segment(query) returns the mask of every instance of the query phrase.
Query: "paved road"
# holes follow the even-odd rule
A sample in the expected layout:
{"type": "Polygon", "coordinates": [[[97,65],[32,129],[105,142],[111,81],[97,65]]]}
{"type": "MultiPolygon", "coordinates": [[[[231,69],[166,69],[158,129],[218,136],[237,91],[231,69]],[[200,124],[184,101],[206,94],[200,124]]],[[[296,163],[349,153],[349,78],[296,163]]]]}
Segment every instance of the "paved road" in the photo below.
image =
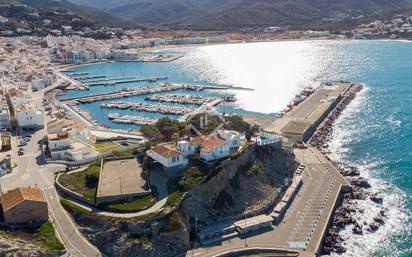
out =
{"type": "Polygon", "coordinates": [[[57,230],[58,234],[62,240],[68,252],[73,256],[79,256],[83,257],[94,256],[101,256],[100,252],[81,235],[72,219],[63,208],[60,204],[58,196],[53,186],[54,176],[54,172],[60,167],[51,165],[38,166],[38,161],[42,162],[42,157],[41,152],[37,143],[45,134],[45,128],[33,134],[31,140],[26,147],[24,147],[26,155],[17,157],[17,167],[15,173],[7,177],[1,178],[0,181],[1,187],[4,192],[19,187],[36,186],[43,189],[45,193],[49,208],[49,214],[57,230]]]}
{"type": "MultiPolygon", "coordinates": [[[[69,215],[60,204],[59,198],[54,188],[54,173],[63,167],[56,165],[44,165],[45,163],[38,142],[46,136],[46,129],[42,129],[32,134],[30,142],[24,147],[25,155],[21,156],[17,156],[17,146],[13,150],[13,154],[17,166],[12,173],[4,177],[0,178],[0,185],[3,192],[19,187],[40,187],[45,193],[49,208],[49,214],[60,238],[65,246],[70,256],[82,257],[97,256],[102,256],[99,250],[95,247],[86,239],[82,235],[69,215]]],[[[41,106],[42,96],[45,90],[35,92],[33,97],[34,101],[41,106]]],[[[15,141],[19,140],[15,137],[15,141]]]]}
{"type": "Polygon", "coordinates": [[[300,251],[302,256],[314,256],[321,244],[323,234],[330,218],[333,213],[333,208],[343,186],[347,185],[346,181],[338,172],[324,157],[316,148],[309,148],[304,150],[298,149],[296,153],[298,160],[306,165],[307,167],[303,173],[303,185],[287,211],[285,216],[281,223],[277,226],[272,226],[272,230],[267,231],[263,231],[259,234],[251,234],[247,235],[247,239],[237,237],[229,240],[199,248],[186,254],[186,256],[199,256],[210,257],[229,250],[234,250],[253,247],[262,247],[269,246],[273,247],[300,251]],[[300,242],[306,246],[299,248],[291,247],[290,242],[300,242]]]}

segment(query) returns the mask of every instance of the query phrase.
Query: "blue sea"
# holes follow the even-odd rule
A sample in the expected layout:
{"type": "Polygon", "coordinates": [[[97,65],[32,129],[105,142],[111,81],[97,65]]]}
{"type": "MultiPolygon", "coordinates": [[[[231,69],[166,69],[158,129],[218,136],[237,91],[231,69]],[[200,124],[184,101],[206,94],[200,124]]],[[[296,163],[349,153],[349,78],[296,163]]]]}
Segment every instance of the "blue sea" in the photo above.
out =
{"type": "MultiPolygon", "coordinates": [[[[385,223],[376,233],[364,231],[364,235],[353,235],[349,226],[341,232],[347,252],[341,256],[412,256],[412,87],[412,42],[396,41],[301,41],[291,42],[252,43],[206,46],[171,50],[185,54],[184,58],[168,63],[121,63],[99,64],[78,67],[75,71],[88,72],[92,75],[104,74],[110,77],[134,76],[141,77],[168,76],[168,82],[204,85],[230,85],[255,89],[255,91],[232,90],[228,92],[196,92],[196,94],[219,96],[234,93],[239,101],[236,105],[225,106],[225,111],[236,113],[261,113],[265,115],[281,111],[299,90],[307,86],[316,86],[325,81],[346,80],[366,84],[365,88],[348,107],[337,121],[331,146],[332,159],[342,161],[358,166],[362,176],[366,177],[372,185],[370,191],[379,193],[385,198],[382,205],[376,204],[368,200],[355,202],[363,211],[355,214],[360,223],[370,223],[375,215],[383,208],[386,214],[385,223]]],[[[116,127],[107,120],[107,113],[113,112],[160,117],[157,115],[116,110],[99,109],[100,102],[80,106],[92,113],[98,121],[116,127]]],[[[71,91],[62,97],[71,97],[106,92],[125,87],[145,86],[149,83],[133,83],[124,85],[94,87],[89,91],[71,91]]],[[[124,101],[144,101],[144,97],[131,97],[124,101]]]]}

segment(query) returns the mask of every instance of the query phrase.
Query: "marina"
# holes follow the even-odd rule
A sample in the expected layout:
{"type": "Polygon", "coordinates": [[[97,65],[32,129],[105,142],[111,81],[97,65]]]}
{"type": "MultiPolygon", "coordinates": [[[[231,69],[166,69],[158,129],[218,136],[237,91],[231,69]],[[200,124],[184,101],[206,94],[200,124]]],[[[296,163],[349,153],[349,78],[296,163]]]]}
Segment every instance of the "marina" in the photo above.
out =
{"type": "Polygon", "coordinates": [[[98,101],[106,100],[110,100],[122,98],[126,97],[142,95],[158,93],[179,90],[186,90],[199,91],[207,89],[216,89],[215,87],[199,86],[195,85],[181,84],[174,84],[167,83],[163,84],[152,86],[137,88],[125,88],[108,93],[99,94],[90,96],[79,97],[64,99],[64,102],[72,101],[76,103],[90,103],[98,101]]]}
{"type": "Polygon", "coordinates": [[[144,81],[151,82],[156,82],[162,80],[167,80],[167,77],[154,77],[152,78],[135,78],[112,80],[95,82],[89,83],[85,83],[85,86],[91,86],[110,85],[114,85],[123,83],[142,82],[146,82],[144,81]]]}
{"type": "Polygon", "coordinates": [[[193,111],[192,109],[184,107],[174,106],[155,105],[151,105],[143,103],[125,102],[112,102],[108,103],[102,104],[99,107],[104,108],[127,109],[133,110],[136,111],[147,112],[165,114],[178,115],[182,115],[187,114],[193,111]]]}
{"type": "Polygon", "coordinates": [[[108,115],[108,119],[115,123],[128,124],[132,124],[140,126],[147,125],[153,125],[157,120],[158,119],[149,118],[141,116],[123,115],[118,114],[120,113],[109,113],[108,115]]]}
{"type": "Polygon", "coordinates": [[[67,71],[63,71],[66,75],[71,76],[76,76],[87,75],[90,73],[88,72],[81,72],[67,71]]]}
{"type": "Polygon", "coordinates": [[[188,105],[202,105],[208,102],[215,100],[215,98],[209,97],[202,97],[197,95],[181,94],[168,94],[164,95],[154,95],[148,96],[144,99],[147,101],[159,102],[174,103],[188,105]]]}
{"type": "Polygon", "coordinates": [[[94,75],[92,76],[86,76],[78,77],[74,77],[74,79],[78,80],[82,80],[95,79],[104,78],[107,76],[105,75],[94,75]]]}

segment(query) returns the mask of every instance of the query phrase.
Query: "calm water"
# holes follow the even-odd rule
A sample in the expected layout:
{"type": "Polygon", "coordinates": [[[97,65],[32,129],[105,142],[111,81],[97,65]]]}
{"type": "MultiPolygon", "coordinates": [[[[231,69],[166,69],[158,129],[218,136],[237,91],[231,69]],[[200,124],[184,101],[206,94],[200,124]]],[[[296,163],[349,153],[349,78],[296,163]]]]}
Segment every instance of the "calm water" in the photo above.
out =
{"type": "MultiPolygon", "coordinates": [[[[309,85],[315,86],[324,81],[343,79],[364,83],[368,86],[347,109],[338,121],[332,145],[334,159],[344,160],[361,168],[363,176],[367,177],[373,186],[372,191],[381,192],[384,196],[384,204],[380,206],[369,201],[360,201],[355,203],[366,208],[366,212],[357,214],[358,219],[369,223],[380,208],[386,209],[387,216],[386,223],[375,233],[364,232],[362,236],[352,235],[350,227],[341,232],[343,237],[347,238],[346,245],[348,252],[343,256],[412,256],[411,212],[412,208],[412,73],[412,43],[396,41],[357,41],[345,42],[318,41],[314,42],[289,42],[244,44],[211,46],[180,50],[186,52],[186,57],[174,62],[165,64],[137,63],[126,63],[104,64],[80,67],[76,70],[115,77],[128,76],[148,77],[157,76],[168,76],[170,82],[204,84],[222,84],[254,88],[255,92],[245,91],[232,91],[240,101],[237,107],[230,106],[225,109],[231,112],[253,112],[271,113],[281,111],[299,89],[309,85]]],[[[106,116],[108,112],[122,112],[136,115],[136,112],[98,109],[100,102],[81,106],[91,112],[100,122],[107,123],[106,116]]],[[[69,92],[66,97],[109,91],[126,86],[142,86],[148,83],[134,83],[129,85],[100,87],[95,87],[87,92],[69,92]]],[[[142,97],[131,97],[126,101],[142,101],[142,97]]],[[[228,92],[214,92],[215,95],[228,92]]]]}

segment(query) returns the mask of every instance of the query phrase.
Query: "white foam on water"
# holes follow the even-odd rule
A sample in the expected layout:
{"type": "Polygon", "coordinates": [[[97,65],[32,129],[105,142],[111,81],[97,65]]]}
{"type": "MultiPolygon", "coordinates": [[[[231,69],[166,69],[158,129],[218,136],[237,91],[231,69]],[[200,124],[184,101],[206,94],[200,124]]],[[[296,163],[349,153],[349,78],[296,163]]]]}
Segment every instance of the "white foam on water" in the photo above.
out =
{"type": "MultiPolygon", "coordinates": [[[[383,249],[390,250],[391,256],[397,256],[401,253],[396,249],[390,249],[390,238],[401,234],[411,230],[411,225],[407,223],[410,216],[409,211],[404,206],[404,194],[401,190],[390,183],[376,176],[376,169],[385,162],[383,161],[378,161],[370,162],[366,159],[364,164],[357,165],[361,175],[370,183],[372,187],[365,190],[372,193],[379,193],[379,196],[383,197],[383,204],[379,204],[375,203],[369,199],[353,201],[357,211],[353,216],[363,228],[363,235],[357,235],[352,233],[353,226],[349,225],[339,232],[344,240],[343,246],[348,250],[342,254],[333,253],[332,256],[346,256],[350,257],[369,256],[375,256],[375,252],[383,249]],[[374,222],[374,218],[379,215],[381,210],[385,211],[384,224],[375,232],[368,230],[368,224],[374,222]]],[[[359,131],[368,128],[357,123],[356,116],[365,106],[369,89],[365,87],[348,106],[337,120],[335,124],[332,140],[330,144],[330,149],[332,153],[330,156],[332,160],[345,162],[352,166],[356,164],[350,163],[344,157],[351,151],[349,144],[359,137],[359,131]]]]}

